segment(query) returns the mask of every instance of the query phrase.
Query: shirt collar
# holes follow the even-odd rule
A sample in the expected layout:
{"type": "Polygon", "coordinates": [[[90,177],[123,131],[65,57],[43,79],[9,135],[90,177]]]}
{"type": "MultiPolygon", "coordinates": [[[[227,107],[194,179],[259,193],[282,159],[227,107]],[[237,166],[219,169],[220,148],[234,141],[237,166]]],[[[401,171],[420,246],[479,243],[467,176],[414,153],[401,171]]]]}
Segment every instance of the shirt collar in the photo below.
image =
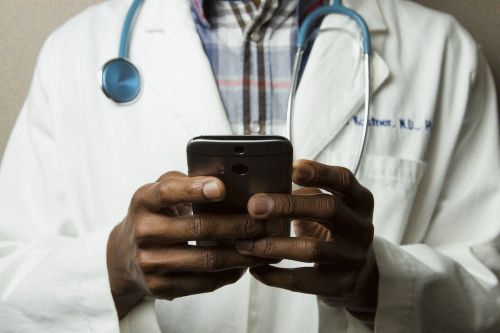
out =
{"type": "Polygon", "coordinates": [[[191,7],[195,17],[195,19],[205,27],[210,27],[210,20],[209,22],[210,12],[212,7],[210,5],[211,1],[203,0],[191,0],[191,7]]]}
{"type": "MultiPolygon", "coordinates": [[[[206,28],[211,28],[210,20],[211,14],[213,10],[213,4],[215,0],[191,0],[191,6],[195,19],[206,28]]],[[[323,4],[326,0],[299,0],[299,4],[297,9],[297,13],[299,17],[299,22],[308,14],[323,4]]],[[[223,1],[232,1],[230,0],[220,0],[223,1]]]]}
{"type": "MultiPolygon", "coordinates": [[[[379,0],[344,0],[346,6],[352,8],[360,13],[368,24],[370,31],[387,31],[387,26],[378,2],[379,0]]],[[[165,27],[165,16],[169,10],[168,1],[162,0],[150,1],[146,1],[144,11],[144,19],[140,20],[144,23],[140,24],[148,31],[163,31],[165,27]]],[[[190,0],[191,4],[191,9],[196,19],[201,23],[207,24],[209,27],[209,22],[207,19],[210,8],[208,4],[215,0],[190,0]]],[[[299,0],[299,6],[302,7],[304,2],[317,1],[315,0],[299,0]]]]}

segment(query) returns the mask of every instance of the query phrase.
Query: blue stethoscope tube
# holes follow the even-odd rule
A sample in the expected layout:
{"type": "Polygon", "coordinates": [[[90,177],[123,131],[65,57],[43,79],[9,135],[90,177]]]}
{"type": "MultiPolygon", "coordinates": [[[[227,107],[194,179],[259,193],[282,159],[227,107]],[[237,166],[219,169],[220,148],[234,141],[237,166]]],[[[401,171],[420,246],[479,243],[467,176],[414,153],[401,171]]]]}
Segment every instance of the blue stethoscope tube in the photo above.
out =
{"type": "Polygon", "coordinates": [[[296,45],[297,50],[295,56],[293,67],[291,87],[288,100],[287,113],[287,129],[286,136],[292,141],[292,127],[294,106],[303,59],[309,36],[314,23],[328,15],[333,14],[339,14],[347,16],[356,22],[362,34],[363,40],[363,44],[365,80],[365,92],[363,126],[362,135],[352,169],[353,174],[357,174],[363,155],[366,145],[371,103],[371,56],[372,52],[371,43],[371,37],[368,26],[365,21],[359,14],[343,5],[341,0],[333,0],[333,4],[318,8],[306,17],[298,31],[296,45]]]}
{"type": "MultiPolygon", "coordinates": [[[[287,137],[292,141],[292,126],[295,97],[296,96],[300,72],[309,35],[314,23],[331,14],[339,14],[347,16],[356,22],[362,34],[365,70],[365,90],[363,131],[352,172],[357,174],[366,144],[371,102],[371,38],[368,26],[365,21],[359,14],[343,5],[341,0],[333,0],[331,4],[320,7],[307,16],[303,22],[297,34],[296,45],[297,50],[295,56],[293,67],[291,87],[287,107],[287,137]]],[[[101,87],[106,96],[118,104],[124,104],[134,101],[139,95],[141,88],[141,80],[140,73],[130,60],[128,55],[131,30],[134,19],[143,0],[133,0],[126,17],[121,33],[118,57],[107,62],[102,68],[101,87]]]]}

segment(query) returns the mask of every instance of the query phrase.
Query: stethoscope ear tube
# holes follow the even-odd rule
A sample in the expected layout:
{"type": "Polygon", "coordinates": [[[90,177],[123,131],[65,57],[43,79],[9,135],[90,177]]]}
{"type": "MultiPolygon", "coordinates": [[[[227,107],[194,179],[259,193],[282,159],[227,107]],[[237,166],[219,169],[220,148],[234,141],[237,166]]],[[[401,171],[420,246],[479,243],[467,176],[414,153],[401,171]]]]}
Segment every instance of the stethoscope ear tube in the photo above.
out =
{"type": "Polygon", "coordinates": [[[366,146],[368,130],[368,123],[370,115],[371,101],[371,55],[372,51],[371,44],[371,38],[368,26],[362,17],[357,13],[350,9],[343,6],[342,1],[337,0],[330,6],[321,7],[312,12],[304,21],[298,31],[296,44],[297,50],[294,61],[291,86],[288,101],[286,135],[289,140],[293,143],[292,133],[294,105],[297,91],[304,52],[308,42],[308,37],[315,22],[330,14],[341,14],[347,16],[355,21],[360,29],[363,37],[364,64],[365,70],[365,90],[364,111],[362,136],[355,156],[355,162],[350,170],[356,175],[358,173],[361,162],[366,146]]]}
{"type": "Polygon", "coordinates": [[[355,161],[356,161],[352,170],[353,174],[357,175],[366,146],[367,139],[368,133],[368,124],[370,116],[371,104],[371,55],[367,53],[364,54],[365,74],[365,95],[364,108],[363,127],[362,136],[355,161]]]}
{"type": "Polygon", "coordinates": [[[304,53],[304,48],[297,48],[294,60],[292,75],[291,87],[290,89],[287,106],[286,129],[286,137],[292,142],[292,123],[293,119],[292,118],[294,110],[295,103],[295,99],[297,91],[299,80],[300,70],[304,53]]]}
{"type": "MultiPolygon", "coordinates": [[[[356,154],[355,161],[350,169],[355,175],[358,173],[361,162],[366,146],[368,130],[368,125],[371,107],[371,55],[367,53],[364,54],[365,80],[364,87],[365,91],[363,124],[362,135],[356,154]]],[[[294,62],[294,69],[292,77],[291,87],[288,100],[287,113],[286,137],[293,143],[292,131],[293,121],[293,115],[298,84],[298,78],[304,52],[304,49],[298,49],[294,62]]]]}

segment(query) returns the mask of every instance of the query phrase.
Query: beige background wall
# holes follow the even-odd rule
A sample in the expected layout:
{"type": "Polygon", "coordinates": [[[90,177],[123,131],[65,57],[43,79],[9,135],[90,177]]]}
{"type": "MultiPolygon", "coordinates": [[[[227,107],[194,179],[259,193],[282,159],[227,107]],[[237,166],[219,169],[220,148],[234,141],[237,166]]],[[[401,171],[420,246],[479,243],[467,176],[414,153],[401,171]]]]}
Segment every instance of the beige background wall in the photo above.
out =
{"type": "MultiPolygon", "coordinates": [[[[90,4],[97,3],[103,0],[0,0],[0,158],[3,152],[6,141],[14,121],[25,97],[30,82],[35,61],[41,45],[48,34],[64,21],[90,4]]],[[[495,68],[497,82],[500,82],[500,0],[418,0],[429,6],[435,7],[455,14],[470,30],[485,47],[490,62],[495,68]]]]}
{"type": "Polygon", "coordinates": [[[36,58],[42,44],[49,33],[66,20],[91,4],[99,2],[103,0],[0,0],[0,158],[1,158],[8,135],[25,98],[29,87],[36,58]]]}

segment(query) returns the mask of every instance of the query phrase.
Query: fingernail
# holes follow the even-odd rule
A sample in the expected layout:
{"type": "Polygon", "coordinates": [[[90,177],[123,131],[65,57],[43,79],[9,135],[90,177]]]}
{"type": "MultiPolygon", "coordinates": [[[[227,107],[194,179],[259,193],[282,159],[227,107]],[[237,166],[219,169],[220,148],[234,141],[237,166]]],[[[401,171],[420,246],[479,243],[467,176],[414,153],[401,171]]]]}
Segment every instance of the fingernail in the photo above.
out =
{"type": "Polygon", "coordinates": [[[216,181],[210,181],[203,185],[203,192],[204,196],[208,199],[215,199],[220,198],[220,197],[222,193],[216,181]]]}
{"type": "Polygon", "coordinates": [[[272,236],[276,236],[281,235],[281,234],[283,231],[283,226],[281,221],[277,220],[269,220],[265,225],[266,233],[272,236]]]}
{"type": "Polygon", "coordinates": [[[314,176],[314,170],[310,165],[306,164],[301,164],[296,170],[296,176],[298,181],[302,182],[306,182],[311,180],[314,176]]]}
{"type": "Polygon", "coordinates": [[[253,247],[253,241],[237,241],[236,243],[236,247],[239,252],[243,254],[250,254],[250,251],[253,247]]]}
{"type": "Polygon", "coordinates": [[[266,196],[259,196],[252,198],[252,202],[251,209],[254,215],[264,215],[268,213],[273,209],[274,203],[274,202],[270,197],[266,196]]]}

